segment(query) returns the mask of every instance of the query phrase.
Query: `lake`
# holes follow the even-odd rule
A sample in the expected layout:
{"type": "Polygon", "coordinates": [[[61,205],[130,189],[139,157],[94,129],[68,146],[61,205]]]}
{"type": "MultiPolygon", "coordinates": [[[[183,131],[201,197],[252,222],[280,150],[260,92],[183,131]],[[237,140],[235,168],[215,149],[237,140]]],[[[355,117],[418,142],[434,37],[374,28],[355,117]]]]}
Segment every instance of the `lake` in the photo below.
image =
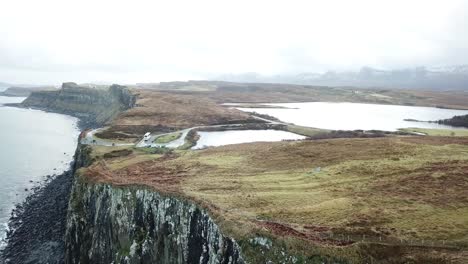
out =
{"type": "Polygon", "coordinates": [[[44,180],[46,175],[59,174],[68,169],[76,148],[79,131],[77,127],[77,119],[73,117],[36,110],[24,109],[3,106],[4,103],[18,103],[25,99],[16,97],[0,97],[0,180],[2,184],[0,184],[0,250],[3,246],[7,228],[7,223],[14,205],[24,200],[31,188],[38,185],[38,181],[44,180]]]}
{"type": "Polygon", "coordinates": [[[399,105],[389,105],[349,103],[311,102],[309,103],[292,103],[266,104],[273,106],[279,106],[283,108],[249,108],[235,107],[238,109],[248,112],[256,112],[262,114],[266,114],[275,117],[284,122],[291,123],[298,125],[325,129],[338,130],[374,130],[395,131],[401,128],[415,127],[422,128],[451,128],[451,127],[433,123],[404,121],[404,119],[411,119],[425,121],[432,121],[450,118],[456,115],[464,115],[468,114],[468,110],[457,110],[428,107],[403,106],[399,105]]]}
{"type": "Polygon", "coordinates": [[[275,130],[232,130],[230,131],[219,131],[205,132],[201,131],[197,132],[200,136],[200,138],[197,143],[192,149],[200,149],[205,147],[218,146],[233,144],[247,143],[252,142],[270,142],[286,140],[294,140],[303,139],[306,137],[285,131],[275,130]]]}

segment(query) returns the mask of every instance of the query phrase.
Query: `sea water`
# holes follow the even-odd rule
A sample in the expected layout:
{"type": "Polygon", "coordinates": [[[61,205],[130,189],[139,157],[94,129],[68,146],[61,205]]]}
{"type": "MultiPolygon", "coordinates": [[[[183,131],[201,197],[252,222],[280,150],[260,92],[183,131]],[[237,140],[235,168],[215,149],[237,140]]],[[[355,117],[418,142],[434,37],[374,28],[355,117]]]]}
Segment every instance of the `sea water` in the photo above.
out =
{"type": "Polygon", "coordinates": [[[57,175],[68,169],[72,161],[79,133],[76,118],[60,114],[48,113],[43,111],[4,106],[5,103],[18,103],[25,99],[16,97],[0,97],[0,249],[4,247],[8,221],[15,204],[22,202],[30,192],[31,188],[43,181],[47,175],[57,175]]]}

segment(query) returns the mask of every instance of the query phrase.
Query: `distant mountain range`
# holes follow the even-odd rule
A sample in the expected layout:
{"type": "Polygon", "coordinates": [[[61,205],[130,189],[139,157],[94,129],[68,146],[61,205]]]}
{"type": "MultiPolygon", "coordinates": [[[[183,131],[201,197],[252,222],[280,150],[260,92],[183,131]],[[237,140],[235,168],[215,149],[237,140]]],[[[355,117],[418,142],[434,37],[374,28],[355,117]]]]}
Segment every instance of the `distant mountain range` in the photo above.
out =
{"type": "Polygon", "coordinates": [[[10,84],[6,83],[0,82],[0,91],[2,91],[11,86],[10,84]]]}
{"type": "Polygon", "coordinates": [[[238,82],[273,83],[283,83],[307,85],[332,86],[347,86],[371,88],[391,88],[410,89],[433,90],[468,90],[468,65],[456,65],[458,66],[438,67],[421,67],[393,70],[384,70],[368,67],[364,67],[358,71],[350,71],[344,72],[330,71],[323,73],[307,73],[266,76],[255,73],[233,74],[223,75],[213,79],[224,81],[238,82]]]}

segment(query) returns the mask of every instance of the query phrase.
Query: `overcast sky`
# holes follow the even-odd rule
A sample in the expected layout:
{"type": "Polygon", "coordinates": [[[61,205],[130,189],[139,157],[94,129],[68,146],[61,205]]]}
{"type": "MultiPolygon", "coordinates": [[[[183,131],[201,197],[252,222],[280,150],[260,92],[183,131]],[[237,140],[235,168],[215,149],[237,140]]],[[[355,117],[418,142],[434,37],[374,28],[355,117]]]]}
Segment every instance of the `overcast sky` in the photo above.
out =
{"type": "Polygon", "coordinates": [[[228,73],[257,72],[263,74],[311,72],[322,72],[328,70],[351,70],[369,66],[387,69],[425,65],[434,66],[468,63],[468,4],[462,0],[370,0],[274,1],[242,0],[224,1],[220,0],[158,1],[79,0],[75,1],[57,0],[0,0],[0,81],[20,83],[57,84],[64,81],[91,82],[97,81],[123,83],[199,79],[214,75],[228,73]]]}

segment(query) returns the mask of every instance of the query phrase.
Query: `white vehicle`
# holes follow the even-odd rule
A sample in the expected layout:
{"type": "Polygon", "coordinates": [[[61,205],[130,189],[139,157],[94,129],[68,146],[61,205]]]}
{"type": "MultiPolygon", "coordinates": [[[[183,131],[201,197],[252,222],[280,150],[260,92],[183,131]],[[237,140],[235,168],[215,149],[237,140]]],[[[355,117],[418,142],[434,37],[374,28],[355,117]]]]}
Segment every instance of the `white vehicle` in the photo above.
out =
{"type": "Polygon", "coordinates": [[[144,134],[144,141],[148,141],[150,138],[150,132],[148,132],[144,134]]]}

